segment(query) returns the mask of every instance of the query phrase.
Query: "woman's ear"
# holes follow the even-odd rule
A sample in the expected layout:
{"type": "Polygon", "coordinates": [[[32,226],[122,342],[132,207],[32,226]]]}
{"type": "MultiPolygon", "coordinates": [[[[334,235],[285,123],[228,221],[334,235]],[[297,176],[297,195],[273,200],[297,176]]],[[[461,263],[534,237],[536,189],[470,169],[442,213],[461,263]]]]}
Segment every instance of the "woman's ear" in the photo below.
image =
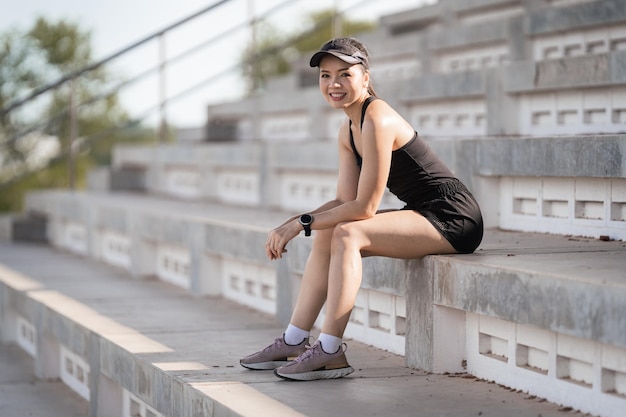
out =
{"type": "Polygon", "coordinates": [[[368,70],[364,71],[364,75],[363,84],[364,88],[369,88],[370,82],[370,74],[368,70]]]}

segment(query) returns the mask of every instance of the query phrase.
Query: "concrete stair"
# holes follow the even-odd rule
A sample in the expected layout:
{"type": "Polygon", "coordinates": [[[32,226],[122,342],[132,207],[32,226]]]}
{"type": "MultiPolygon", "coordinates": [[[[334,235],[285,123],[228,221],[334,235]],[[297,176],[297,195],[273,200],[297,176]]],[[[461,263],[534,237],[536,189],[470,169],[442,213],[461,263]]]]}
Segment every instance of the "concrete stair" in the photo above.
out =
{"type": "Polygon", "coordinates": [[[342,380],[293,383],[276,378],[271,372],[248,371],[238,366],[237,359],[274,338],[283,328],[273,318],[219,297],[198,296],[158,280],[138,280],[119,268],[47,246],[19,243],[0,243],[0,293],[3,343],[14,342],[33,353],[38,378],[59,378],[90,401],[90,416],[326,416],[330,415],[359,416],[391,415],[396,416],[542,416],[547,417],[578,416],[582,414],[522,392],[484,381],[465,373],[440,375],[406,367],[402,357],[349,339],[348,357],[357,372],[342,380]]]}
{"type": "MultiPolygon", "coordinates": [[[[594,415],[619,416],[626,402],[624,387],[626,340],[623,332],[626,309],[626,278],[623,273],[625,242],[488,229],[481,248],[472,255],[431,256],[421,260],[365,259],[362,289],[346,335],[357,346],[373,346],[365,351],[360,372],[370,372],[367,356],[392,358],[398,373],[469,374],[477,378],[494,381],[533,396],[594,415]]],[[[287,322],[311,241],[301,236],[290,244],[289,256],[276,264],[265,260],[262,244],[267,231],[289,213],[135,194],[55,191],[34,193],[28,197],[28,210],[48,218],[50,243],[56,248],[119,267],[133,286],[164,286],[171,292],[198,303],[200,311],[214,305],[243,306],[248,315],[265,315],[272,330],[246,337],[271,341],[287,322]]],[[[138,375],[119,369],[119,360],[108,357],[119,376],[109,369],[106,377],[128,390],[128,398],[141,398],[150,407],[169,415],[170,406],[159,406],[158,398],[142,396],[145,390],[124,380],[138,375]]],[[[83,335],[79,346],[72,345],[75,341],[64,330],[50,338],[64,345],[77,362],[90,363],[91,347],[83,335]]],[[[169,352],[173,342],[149,343],[146,332],[126,323],[119,332],[133,334],[130,344],[146,342],[149,350],[169,352]]],[[[217,355],[236,367],[236,360],[252,348],[226,339],[217,355]]],[[[20,307],[23,326],[38,335],[42,328],[30,309],[20,307]]],[[[10,306],[29,302],[12,289],[7,299],[10,306]]],[[[213,313],[218,322],[233,314],[227,310],[213,313]]],[[[177,309],[164,303],[156,317],[177,309]]],[[[180,322],[181,328],[199,323],[195,317],[180,322]]],[[[191,356],[171,361],[196,362],[198,351],[191,356]]],[[[62,326],[92,327],[79,321],[62,326]]],[[[60,305],[73,305],[73,301],[62,296],[60,305]]],[[[70,311],[62,310],[62,315],[78,321],[70,311]]],[[[141,321],[143,307],[137,307],[137,320],[141,321]]],[[[49,345],[37,341],[41,353],[49,345]]],[[[137,360],[130,351],[125,361],[137,360]]],[[[96,323],[109,321],[98,315],[96,323]]],[[[125,299],[124,291],[114,293],[125,299]]],[[[220,327],[221,332],[236,325],[220,327]]],[[[188,338],[182,344],[194,344],[188,338]]],[[[106,345],[115,352],[120,348],[106,345]]]]}

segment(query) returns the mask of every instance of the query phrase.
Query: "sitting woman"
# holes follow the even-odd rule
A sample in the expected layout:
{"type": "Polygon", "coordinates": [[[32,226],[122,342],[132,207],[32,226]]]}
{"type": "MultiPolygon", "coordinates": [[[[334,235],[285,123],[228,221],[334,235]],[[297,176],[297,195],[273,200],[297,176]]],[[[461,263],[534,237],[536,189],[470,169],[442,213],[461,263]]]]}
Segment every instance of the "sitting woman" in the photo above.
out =
{"type": "Polygon", "coordinates": [[[302,380],[339,378],[354,372],[345,355],[346,346],[342,339],[362,280],[362,257],[379,256],[408,259],[434,254],[470,253],[476,250],[483,237],[483,224],[480,208],[471,193],[418,135],[410,124],[388,104],[377,96],[372,86],[369,52],[362,43],[352,38],[338,38],[330,41],[311,57],[310,66],[319,68],[319,86],[323,96],[332,108],[343,110],[347,117],[338,134],[339,162],[336,198],[309,212],[289,219],[269,233],[266,243],[266,255],[273,260],[281,258],[288,243],[302,231],[308,236],[315,230],[312,248],[302,279],[299,295],[289,324],[283,335],[263,350],[241,359],[241,365],[250,369],[273,369],[276,375],[285,379],[302,380]],[[387,188],[407,205],[402,209],[380,211],[379,206],[387,188]],[[309,346],[309,334],[324,304],[326,309],[320,335],[315,344],[309,346]]]}

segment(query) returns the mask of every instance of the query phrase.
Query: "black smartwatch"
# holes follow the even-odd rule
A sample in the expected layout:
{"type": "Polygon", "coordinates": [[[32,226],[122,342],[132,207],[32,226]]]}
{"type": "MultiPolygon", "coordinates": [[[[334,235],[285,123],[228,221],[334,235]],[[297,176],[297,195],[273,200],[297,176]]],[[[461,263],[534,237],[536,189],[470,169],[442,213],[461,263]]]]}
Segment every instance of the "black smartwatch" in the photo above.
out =
{"type": "Polygon", "coordinates": [[[310,236],[311,234],[311,227],[310,227],[314,220],[312,215],[310,214],[304,214],[300,216],[299,221],[300,223],[303,227],[305,232],[305,236],[310,236]]]}

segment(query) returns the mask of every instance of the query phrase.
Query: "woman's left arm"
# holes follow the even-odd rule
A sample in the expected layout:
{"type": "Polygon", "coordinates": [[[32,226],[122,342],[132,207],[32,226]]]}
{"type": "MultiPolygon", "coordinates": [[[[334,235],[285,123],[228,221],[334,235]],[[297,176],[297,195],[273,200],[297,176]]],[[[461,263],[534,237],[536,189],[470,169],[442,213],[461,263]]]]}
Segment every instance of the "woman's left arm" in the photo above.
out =
{"type": "Polygon", "coordinates": [[[362,164],[355,196],[353,200],[345,202],[339,206],[315,216],[314,229],[324,229],[345,221],[364,220],[375,215],[379,207],[385,192],[391,164],[391,158],[397,131],[393,110],[381,100],[375,100],[368,109],[361,133],[361,144],[362,164]]]}
{"type": "Polygon", "coordinates": [[[380,103],[373,102],[363,125],[361,137],[363,163],[359,179],[356,197],[354,203],[360,215],[364,218],[369,218],[376,214],[385,192],[389,174],[393,147],[396,135],[395,127],[386,111],[388,106],[382,103],[378,106],[373,106],[380,103]]]}

